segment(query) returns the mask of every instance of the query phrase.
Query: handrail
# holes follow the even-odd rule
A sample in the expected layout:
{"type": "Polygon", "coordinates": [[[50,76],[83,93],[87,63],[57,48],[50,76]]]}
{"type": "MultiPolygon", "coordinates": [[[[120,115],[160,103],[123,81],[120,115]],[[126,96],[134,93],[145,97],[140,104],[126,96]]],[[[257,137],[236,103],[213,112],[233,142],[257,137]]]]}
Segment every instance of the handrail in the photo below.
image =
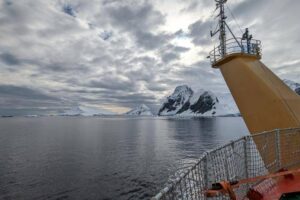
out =
{"type": "Polygon", "coordinates": [[[250,41],[244,40],[241,38],[233,38],[226,40],[226,51],[225,55],[222,55],[221,52],[221,45],[220,45],[216,47],[211,51],[210,50],[209,56],[210,60],[213,65],[226,56],[237,53],[239,53],[247,55],[253,55],[259,57],[257,58],[261,58],[262,54],[261,49],[261,41],[259,40],[251,39],[250,41]],[[239,44],[237,41],[239,41],[240,40],[239,44]]]}
{"type": "MultiPolygon", "coordinates": [[[[215,149],[205,152],[196,163],[174,180],[174,182],[168,185],[157,194],[152,200],[201,199],[207,199],[205,192],[211,185],[213,183],[220,181],[228,181],[254,178],[260,176],[275,172],[282,168],[287,168],[300,165],[300,127],[296,128],[279,129],[245,136],[225,144],[215,149]]],[[[254,184],[249,184],[234,190],[240,195],[246,195],[247,192],[254,184]]]]}

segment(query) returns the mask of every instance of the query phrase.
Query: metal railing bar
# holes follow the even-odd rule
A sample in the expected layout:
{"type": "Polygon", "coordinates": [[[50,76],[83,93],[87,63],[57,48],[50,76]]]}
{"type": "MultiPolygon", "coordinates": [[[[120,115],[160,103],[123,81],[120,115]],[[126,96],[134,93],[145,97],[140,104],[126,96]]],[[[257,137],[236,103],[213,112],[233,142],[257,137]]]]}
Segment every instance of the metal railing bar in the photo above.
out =
{"type": "MultiPolygon", "coordinates": [[[[249,178],[268,173],[269,170],[273,171],[278,170],[283,167],[288,167],[299,166],[300,162],[300,158],[298,159],[285,161],[283,166],[281,162],[281,148],[286,148],[290,147],[289,140],[282,140],[288,143],[281,147],[282,142],[281,139],[283,136],[296,135],[300,137],[300,127],[294,127],[296,128],[277,129],[260,133],[244,136],[238,139],[228,142],[227,144],[221,145],[217,148],[204,153],[195,164],[184,171],[174,180],[160,191],[153,199],[156,200],[181,199],[194,199],[196,200],[205,198],[203,192],[214,182],[226,179],[235,179],[244,177],[249,178]],[[267,141],[261,143],[268,146],[265,147],[266,152],[258,152],[256,145],[258,145],[253,140],[258,140],[262,138],[267,141]],[[241,164],[243,166],[235,166],[241,164]]],[[[291,147],[296,153],[300,152],[300,145],[299,148],[295,145],[291,147]]],[[[243,188],[249,188],[251,185],[247,185],[243,188]]]]}

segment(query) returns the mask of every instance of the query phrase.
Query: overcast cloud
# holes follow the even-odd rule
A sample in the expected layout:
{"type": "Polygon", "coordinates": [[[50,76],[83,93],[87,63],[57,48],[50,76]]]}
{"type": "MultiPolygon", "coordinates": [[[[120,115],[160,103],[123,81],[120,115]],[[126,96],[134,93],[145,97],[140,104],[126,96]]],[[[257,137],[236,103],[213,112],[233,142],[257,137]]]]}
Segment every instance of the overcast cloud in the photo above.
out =
{"type": "MultiPolygon", "coordinates": [[[[143,102],[153,108],[157,108],[164,97],[171,93],[177,85],[188,84],[194,89],[206,89],[218,92],[224,92],[229,91],[219,71],[211,68],[206,57],[214,42],[209,38],[209,31],[216,25],[211,16],[215,8],[212,0],[61,0],[1,0],[0,5],[0,114],[18,113],[55,112],[77,105],[95,106],[108,109],[115,112],[123,112],[143,102]]],[[[242,29],[249,27],[255,38],[263,40],[263,62],[282,78],[286,78],[300,82],[300,26],[297,21],[300,17],[300,1],[284,0],[229,0],[228,5],[242,29]]],[[[229,23],[236,34],[241,35],[240,29],[229,12],[227,12],[229,23]]]]}

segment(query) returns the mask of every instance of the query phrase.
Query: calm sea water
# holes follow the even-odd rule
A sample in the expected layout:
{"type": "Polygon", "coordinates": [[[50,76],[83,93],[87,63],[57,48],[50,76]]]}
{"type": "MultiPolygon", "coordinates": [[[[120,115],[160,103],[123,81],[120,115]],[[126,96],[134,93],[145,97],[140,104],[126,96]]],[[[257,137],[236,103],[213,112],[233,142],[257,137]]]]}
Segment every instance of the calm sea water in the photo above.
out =
{"type": "Polygon", "coordinates": [[[97,199],[102,200],[107,199],[147,199],[156,194],[172,175],[180,168],[191,164],[205,151],[223,143],[248,133],[243,120],[238,117],[211,118],[205,119],[174,119],[152,118],[91,118],[69,117],[43,117],[39,118],[6,118],[0,119],[0,199],[20,199],[24,200],[45,199],[97,199]]]}

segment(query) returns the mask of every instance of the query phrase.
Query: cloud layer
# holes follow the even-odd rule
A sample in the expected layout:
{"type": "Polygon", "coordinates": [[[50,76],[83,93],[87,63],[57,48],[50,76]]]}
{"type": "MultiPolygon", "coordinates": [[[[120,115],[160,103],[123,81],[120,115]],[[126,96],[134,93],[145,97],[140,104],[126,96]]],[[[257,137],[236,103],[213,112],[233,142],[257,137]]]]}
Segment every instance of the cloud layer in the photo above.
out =
{"type": "MultiPolygon", "coordinates": [[[[186,1],[180,0],[124,0],[120,1],[112,0],[72,0],[39,1],[33,0],[3,0],[0,5],[0,112],[5,113],[21,111],[25,113],[36,111],[47,111],[55,112],[78,104],[102,107],[117,112],[122,112],[143,102],[153,108],[157,108],[163,98],[171,92],[176,85],[187,84],[197,89],[203,88],[218,91],[228,90],[218,70],[212,70],[206,57],[213,44],[209,36],[209,32],[215,25],[211,16],[214,10],[214,3],[208,0],[200,1],[190,0],[186,1]]],[[[228,3],[231,11],[242,28],[249,27],[255,37],[263,41],[263,54],[265,63],[276,73],[282,77],[297,80],[300,69],[299,62],[300,27],[297,22],[300,14],[296,11],[300,6],[300,2],[273,0],[250,0],[235,0],[228,3]]],[[[235,33],[241,34],[229,10],[227,10],[229,22],[235,33]]]]}

